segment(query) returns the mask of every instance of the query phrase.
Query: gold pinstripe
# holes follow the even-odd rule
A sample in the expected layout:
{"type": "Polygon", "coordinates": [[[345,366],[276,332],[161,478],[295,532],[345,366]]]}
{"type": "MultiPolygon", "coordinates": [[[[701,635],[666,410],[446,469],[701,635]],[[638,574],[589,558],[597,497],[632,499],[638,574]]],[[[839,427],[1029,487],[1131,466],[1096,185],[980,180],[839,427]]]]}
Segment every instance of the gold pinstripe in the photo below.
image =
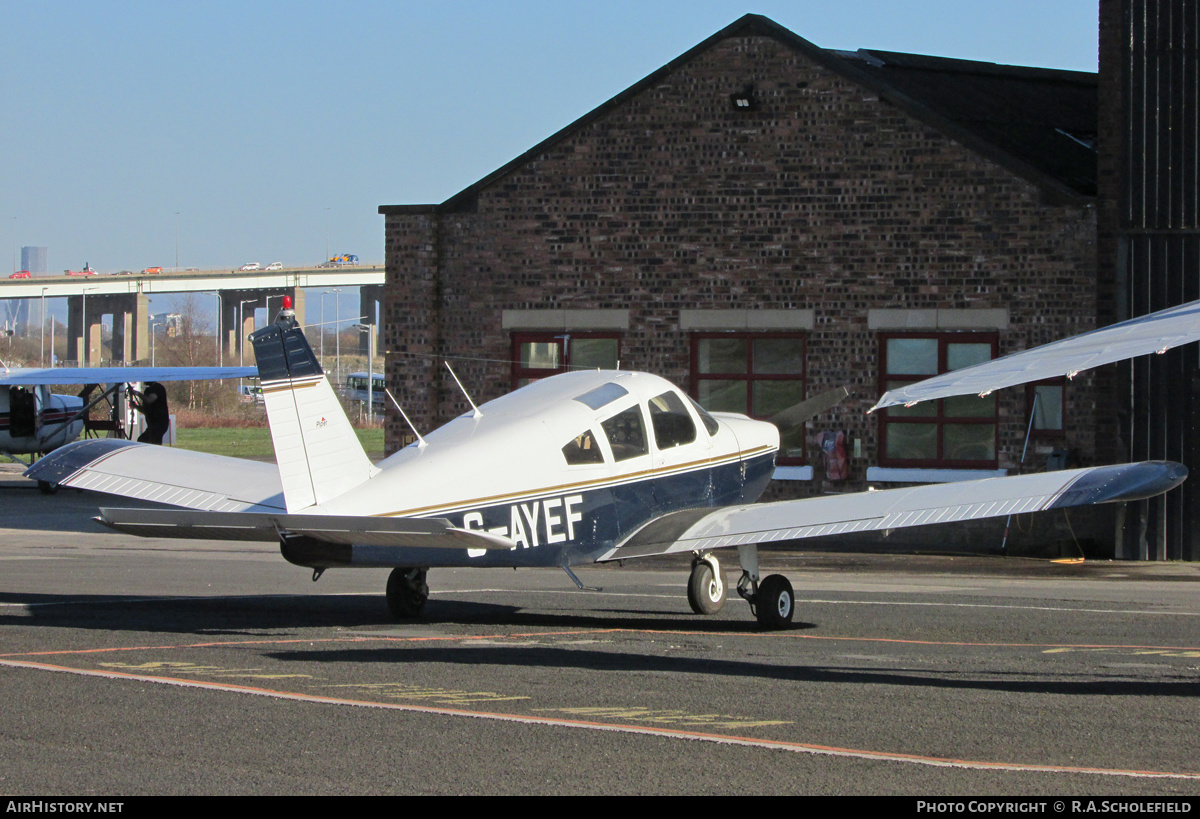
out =
{"type": "Polygon", "coordinates": [[[678,465],[638,471],[615,477],[563,484],[454,502],[398,511],[377,513],[372,516],[387,517],[408,517],[428,515],[438,512],[448,513],[460,509],[478,508],[525,498],[534,498],[571,491],[598,489],[626,484],[646,478],[686,472],[737,461],[770,451],[776,451],[773,447],[764,445],[747,451],[729,455],[694,461],[678,465]]]}

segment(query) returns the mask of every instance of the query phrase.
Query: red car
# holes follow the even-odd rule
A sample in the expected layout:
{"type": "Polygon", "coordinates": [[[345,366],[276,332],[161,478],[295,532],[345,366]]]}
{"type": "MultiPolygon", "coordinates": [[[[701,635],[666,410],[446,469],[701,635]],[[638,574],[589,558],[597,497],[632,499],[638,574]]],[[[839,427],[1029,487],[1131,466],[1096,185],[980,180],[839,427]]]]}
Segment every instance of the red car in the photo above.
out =
{"type": "Polygon", "coordinates": [[[10,279],[26,279],[31,278],[31,272],[27,270],[23,270],[14,273],[9,276],[10,279]]]}

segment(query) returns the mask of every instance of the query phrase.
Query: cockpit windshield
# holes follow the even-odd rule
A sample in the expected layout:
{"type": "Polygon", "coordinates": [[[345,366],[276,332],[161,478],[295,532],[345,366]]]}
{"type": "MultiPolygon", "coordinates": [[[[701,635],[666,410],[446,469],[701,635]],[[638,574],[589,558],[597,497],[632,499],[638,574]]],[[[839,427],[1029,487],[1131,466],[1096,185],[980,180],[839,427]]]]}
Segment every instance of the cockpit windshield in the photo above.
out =
{"type": "Polygon", "coordinates": [[[719,430],[719,422],[693,399],[689,397],[689,400],[702,421],[710,436],[715,436],[719,430]]]}

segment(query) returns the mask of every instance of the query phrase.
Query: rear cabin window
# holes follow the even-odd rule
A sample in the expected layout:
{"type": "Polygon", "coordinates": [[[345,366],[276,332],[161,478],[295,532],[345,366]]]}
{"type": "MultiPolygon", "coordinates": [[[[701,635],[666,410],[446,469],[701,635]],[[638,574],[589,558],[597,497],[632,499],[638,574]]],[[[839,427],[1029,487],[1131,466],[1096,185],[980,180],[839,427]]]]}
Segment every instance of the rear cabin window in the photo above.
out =
{"type": "Polygon", "coordinates": [[[628,394],[625,388],[617,384],[610,382],[574,398],[595,411],[615,400],[628,394]]]}
{"type": "Polygon", "coordinates": [[[650,416],[656,444],[659,450],[664,450],[693,442],[697,438],[695,425],[682,400],[674,392],[668,391],[650,400],[649,404],[650,416]]]}
{"type": "Polygon", "coordinates": [[[595,464],[604,462],[603,455],[591,431],[587,430],[566,444],[562,449],[563,454],[568,465],[595,464]]]}
{"type": "Polygon", "coordinates": [[[648,448],[640,408],[634,406],[602,422],[602,428],[609,441],[614,460],[618,462],[647,454],[648,448]]]}

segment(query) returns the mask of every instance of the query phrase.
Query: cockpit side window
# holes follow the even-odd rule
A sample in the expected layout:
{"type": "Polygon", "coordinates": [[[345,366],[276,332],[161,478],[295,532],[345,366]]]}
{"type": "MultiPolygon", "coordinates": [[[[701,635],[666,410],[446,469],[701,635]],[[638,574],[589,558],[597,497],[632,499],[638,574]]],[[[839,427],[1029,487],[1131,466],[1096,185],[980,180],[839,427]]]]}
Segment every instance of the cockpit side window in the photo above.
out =
{"type": "Polygon", "coordinates": [[[602,427],[612,449],[614,460],[618,462],[649,453],[640,407],[634,406],[602,422],[602,427]]]}
{"type": "Polygon", "coordinates": [[[715,436],[719,430],[719,422],[694,400],[689,397],[689,400],[702,421],[710,436],[715,436]]]}
{"type": "Polygon", "coordinates": [[[595,464],[604,462],[604,457],[591,431],[586,429],[582,434],[573,439],[561,448],[568,465],[595,464]]]}
{"type": "Polygon", "coordinates": [[[649,407],[652,427],[658,449],[663,450],[691,443],[696,439],[696,427],[683,402],[675,392],[669,391],[649,400],[649,407]]]}

